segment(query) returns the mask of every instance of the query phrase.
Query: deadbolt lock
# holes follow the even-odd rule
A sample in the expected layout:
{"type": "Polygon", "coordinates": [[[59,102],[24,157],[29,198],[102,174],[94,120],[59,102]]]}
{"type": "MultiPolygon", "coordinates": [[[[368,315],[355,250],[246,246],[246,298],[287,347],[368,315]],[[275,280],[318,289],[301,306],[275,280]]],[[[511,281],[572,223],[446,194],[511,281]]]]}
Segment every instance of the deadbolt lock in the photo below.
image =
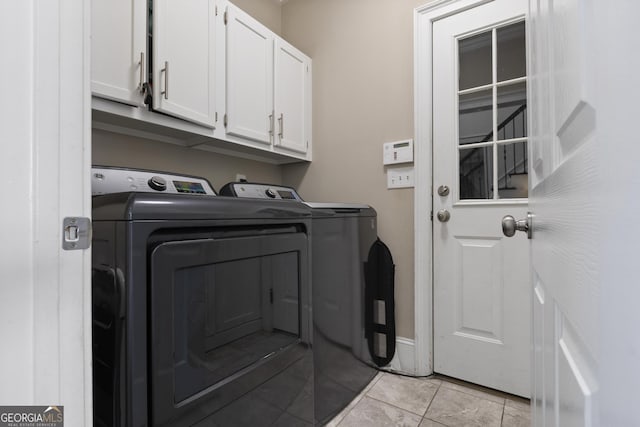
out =
{"type": "Polygon", "coordinates": [[[450,191],[449,187],[445,185],[440,185],[442,186],[439,186],[437,191],[439,196],[440,196],[444,197],[449,195],[450,191]]]}

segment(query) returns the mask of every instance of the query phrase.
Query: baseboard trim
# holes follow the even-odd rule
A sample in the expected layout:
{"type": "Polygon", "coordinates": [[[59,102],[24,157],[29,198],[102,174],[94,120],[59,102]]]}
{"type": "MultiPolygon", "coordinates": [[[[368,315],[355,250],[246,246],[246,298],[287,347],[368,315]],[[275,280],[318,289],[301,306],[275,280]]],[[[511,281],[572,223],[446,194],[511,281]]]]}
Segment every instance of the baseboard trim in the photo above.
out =
{"type": "Polygon", "coordinates": [[[414,340],[402,337],[396,337],[396,350],[393,358],[389,365],[380,369],[387,371],[415,376],[417,374],[415,362],[415,342],[414,340]]]}

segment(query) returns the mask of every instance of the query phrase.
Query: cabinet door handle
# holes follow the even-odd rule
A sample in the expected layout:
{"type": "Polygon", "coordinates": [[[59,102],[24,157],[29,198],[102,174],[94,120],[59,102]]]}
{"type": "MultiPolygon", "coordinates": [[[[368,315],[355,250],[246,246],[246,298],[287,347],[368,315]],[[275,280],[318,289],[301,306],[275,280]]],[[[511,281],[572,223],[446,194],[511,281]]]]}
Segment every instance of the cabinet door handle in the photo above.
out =
{"type": "Polygon", "coordinates": [[[164,73],[164,91],[160,91],[161,95],[164,95],[164,99],[168,99],[168,61],[165,61],[165,67],[161,70],[161,74],[164,73]]]}
{"type": "Polygon", "coordinates": [[[140,66],[139,77],[139,83],[138,88],[139,92],[143,93],[144,91],[144,52],[141,52],[140,55],[139,68],[140,66]]]}
{"type": "Polygon", "coordinates": [[[283,128],[284,130],[284,124],[283,126],[284,120],[283,113],[281,113],[279,119],[278,117],[279,127],[279,131],[278,135],[282,141],[283,138],[284,136],[283,128]]]}
{"type": "Polygon", "coordinates": [[[273,112],[268,116],[269,124],[269,136],[272,137],[274,133],[274,122],[273,117],[274,119],[274,114],[273,112]]]}

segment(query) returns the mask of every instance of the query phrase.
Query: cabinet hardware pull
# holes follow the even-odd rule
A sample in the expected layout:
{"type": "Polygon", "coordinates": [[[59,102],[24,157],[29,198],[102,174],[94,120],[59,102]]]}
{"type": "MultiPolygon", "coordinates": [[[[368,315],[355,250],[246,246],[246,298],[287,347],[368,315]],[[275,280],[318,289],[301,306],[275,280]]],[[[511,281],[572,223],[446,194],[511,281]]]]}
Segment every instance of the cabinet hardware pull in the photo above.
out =
{"type": "Polygon", "coordinates": [[[160,91],[161,95],[164,95],[164,98],[168,100],[168,61],[165,61],[165,66],[161,71],[161,73],[164,73],[164,91],[160,91]]]}
{"type": "Polygon", "coordinates": [[[284,131],[283,133],[284,126],[283,124],[284,120],[283,113],[281,113],[279,119],[278,117],[279,127],[279,131],[278,135],[280,138],[280,140],[282,140],[284,136],[284,131]]]}
{"type": "Polygon", "coordinates": [[[144,52],[140,52],[140,60],[139,64],[140,68],[139,77],[139,82],[138,89],[140,93],[143,93],[144,91],[144,52]]]}
{"type": "Polygon", "coordinates": [[[269,124],[269,136],[272,137],[274,133],[274,122],[273,120],[274,116],[273,112],[268,116],[269,124]]]}

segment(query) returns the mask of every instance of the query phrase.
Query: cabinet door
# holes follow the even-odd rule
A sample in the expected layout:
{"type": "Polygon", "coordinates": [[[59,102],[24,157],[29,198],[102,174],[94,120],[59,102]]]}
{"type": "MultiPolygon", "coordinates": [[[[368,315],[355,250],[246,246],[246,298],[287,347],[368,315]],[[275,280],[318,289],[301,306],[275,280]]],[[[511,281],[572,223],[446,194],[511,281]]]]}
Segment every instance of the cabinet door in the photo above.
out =
{"type": "Polygon", "coordinates": [[[153,109],[159,111],[213,128],[215,116],[215,78],[215,0],[154,0],[153,5],[153,109]]]}
{"type": "Polygon", "coordinates": [[[146,4],[146,0],[91,0],[91,87],[93,95],[106,98],[133,105],[139,105],[143,102],[140,88],[145,77],[146,4]]]}
{"type": "Polygon", "coordinates": [[[306,154],[310,137],[311,98],[310,71],[311,60],[284,40],[277,39],[275,45],[275,85],[274,89],[276,122],[276,146],[282,148],[306,154]]]}
{"type": "Polygon", "coordinates": [[[250,139],[265,144],[271,144],[273,122],[272,118],[273,110],[273,36],[270,30],[233,5],[229,5],[227,24],[227,49],[226,92],[227,134],[250,139]]]}

